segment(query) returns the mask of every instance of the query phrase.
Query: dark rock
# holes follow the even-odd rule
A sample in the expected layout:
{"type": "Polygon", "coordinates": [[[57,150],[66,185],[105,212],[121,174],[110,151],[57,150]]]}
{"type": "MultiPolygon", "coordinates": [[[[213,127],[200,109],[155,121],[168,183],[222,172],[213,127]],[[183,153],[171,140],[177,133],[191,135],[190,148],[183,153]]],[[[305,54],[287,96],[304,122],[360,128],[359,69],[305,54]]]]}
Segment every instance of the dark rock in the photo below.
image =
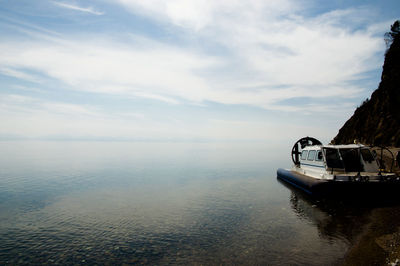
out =
{"type": "Polygon", "coordinates": [[[364,144],[400,147],[400,37],[399,32],[393,31],[393,24],[392,26],[392,38],[390,47],[386,52],[381,79],[378,89],[373,92],[370,99],[365,101],[361,106],[356,109],[353,115],[344,125],[339,131],[338,135],[332,140],[332,144],[347,144],[352,143],[356,140],[364,144]]]}

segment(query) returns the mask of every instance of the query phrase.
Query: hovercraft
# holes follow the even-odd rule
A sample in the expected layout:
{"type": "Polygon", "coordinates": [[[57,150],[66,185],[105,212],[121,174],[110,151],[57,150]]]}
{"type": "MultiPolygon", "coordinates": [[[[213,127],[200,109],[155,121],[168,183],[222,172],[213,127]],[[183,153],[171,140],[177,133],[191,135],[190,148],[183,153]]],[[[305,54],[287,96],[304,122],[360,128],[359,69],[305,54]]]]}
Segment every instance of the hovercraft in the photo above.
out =
{"type": "MultiPolygon", "coordinates": [[[[360,144],[336,145],[324,145],[317,139],[310,137],[304,137],[297,141],[292,148],[291,155],[294,166],[290,169],[277,169],[277,177],[295,187],[309,194],[322,196],[327,195],[337,195],[343,192],[350,195],[362,193],[372,197],[377,193],[381,194],[394,193],[399,194],[400,182],[400,177],[390,171],[385,171],[382,169],[383,159],[378,160],[378,153],[371,147],[360,144]]],[[[389,150],[380,146],[381,154],[383,149],[389,150]]]]}

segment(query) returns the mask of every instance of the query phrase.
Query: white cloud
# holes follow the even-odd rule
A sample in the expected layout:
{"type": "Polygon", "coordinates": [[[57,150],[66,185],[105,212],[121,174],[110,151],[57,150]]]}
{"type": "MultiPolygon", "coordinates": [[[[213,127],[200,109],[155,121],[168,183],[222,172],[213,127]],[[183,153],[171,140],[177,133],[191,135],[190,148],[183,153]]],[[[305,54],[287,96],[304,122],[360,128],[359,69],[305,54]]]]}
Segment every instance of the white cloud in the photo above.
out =
{"type": "Polygon", "coordinates": [[[2,126],[0,130],[0,135],[6,135],[27,136],[35,138],[40,137],[57,136],[61,136],[69,138],[80,137],[123,137],[136,136],[136,132],[142,134],[152,127],[146,124],[144,114],[130,112],[120,113],[110,113],[109,110],[103,110],[92,106],[50,101],[38,98],[13,94],[0,94],[0,118],[2,122],[2,126]]]}
{"type": "Polygon", "coordinates": [[[33,75],[27,73],[23,71],[20,71],[16,69],[5,67],[0,67],[0,74],[13,77],[20,79],[26,80],[31,82],[40,83],[41,81],[39,78],[33,75]]]}
{"type": "Polygon", "coordinates": [[[96,10],[92,7],[81,7],[76,5],[60,2],[56,2],[55,0],[53,3],[58,6],[67,9],[69,9],[78,11],[92,14],[97,15],[102,15],[105,13],[96,10]]]}
{"type": "MultiPolygon", "coordinates": [[[[0,72],[13,78],[36,83],[35,86],[57,86],[63,89],[156,100],[173,105],[184,103],[200,105],[210,101],[225,104],[254,106],[277,111],[329,114],[341,117],[351,109],[351,99],[363,93],[366,89],[357,82],[365,73],[382,65],[384,44],[380,33],[388,24],[372,23],[362,26],[363,16],[370,11],[363,10],[361,17],[356,9],[337,10],[311,18],[302,16],[299,1],[210,1],[206,0],[184,1],[177,0],[167,1],[150,0],[146,1],[120,0],[131,12],[145,16],[161,27],[165,26],[171,35],[167,43],[160,39],[151,39],[151,33],[146,38],[123,32],[113,39],[97,32],[84,37],[73,34],[57,35],[30,27],[23,32],[25,37],[6,37],[0,44],[0,72]],[[292,98],[311,98],[313,102],[290,105],[284,102],[292,98]],[[328,99],[342,99],[341,108],[337,108],[337,102],[328,99]]],[[[279,133],[271,122],[254,122],[222,120],[204,121],[200,124],[187,125],[189,121],[172,116],[166,120],[160,107],[161,118],[152,120],[142,113],[111,113],[88,106],[47,101],[13,95],[0,103],[3,133],[14,133],[29,132],[33,135],[48,134],[106,135],[119,136],[180,137],[189,136],[202,138],[214,136],[236,138],[241,136],[259,138],[267,131],[277,137],[290,126],[280,125],[279,133]]],[[[54,3],[61,7],[101,15],[92,8],[84,8],[59,2],[54,3]]]]}
{"type": "Polygon", "coordinates": [[[0,94],[0,110],[4,113],[17,113],[26,115],[28,113],[48,113],[68,116],[70,117],[85,116],[92,117],[101,116],[98,111],[95,110],[91,107],[76,104],[72,104],[59,102],[48,102],[36,97],[24,96],[16,94],[0,94]]]}
{"type": "Polygon", "coordinates": [[[140,139],[185,140],[207,139],[216,140],[286,140],[293,137],[292,133],[294,129],[300,132],[322,135],[327,135],[330,129],[320,128],[316,125],[297,126],[285,121],[259,121],[255,120],[251,121],[240,119],[220,119],[208,118],[199,123],[199,121],[189,121],[173,116],[165,115],[160,119],[155,119],[146,114],[131,112],[112,112],[87,105],[82,105],[44,100],[39,98],[10,94],[0,94],[0,119],[2,123],[0,130],[0,136],[23,136],[31,138],[101,139],[142,140],[140,139]]]}
{"type": "Polygon", "coordinates": [[[211,101],[228,104],[246,104],[267,108],[272,104],[288,98],[299,97],[321,98],[326,97],[354,97],[363,89],[349,83],[360,75],[376,67],[375,53],[380,50],[380,40],[368,32],[351,32],[347,30],[325,25],[316,24],[311,21],[297,24],[282,25],[282,32],[275,29],[266,30],[242,26],[235,29],[238,36],[228,33],[216,40],[230,51],[229,57],[218,55],[209,55],[202,51],[158,43],[148,39],[142,39],[136,45],[136,40],[123,44],[100,37],[88,39],[61,39],[42,41],[33,39],[24,41],[5,41],[0,44],[0,67],[5,74],[28,80],[40,79],[23,70],[44,74],[65,84],[72,89],[156,99],[172,103],[177,103],[183,100],[199,103],[203,101],[211,101]]]}
{"type": "Polygon", "coordinates": [[[209,1],[205,0],[193,1],[150,1],[120,0],[130,11],[186,29],[188,33],[203,41],[220,46],[227,51],[228,57],[219,58],[225,63],[224,69],[215,68],[216,77],[210,76],[203,77],[212,90],[205,91],[202,98],[222,103],[255,105],[267,108],[271,103],[293,97],[355,97],[365,90],[361,85],[354,85],[354,81],[362,78],[363,74],[380,66],[384,47],[380,33],[386,25],[371,24],[368,18],[374,15],[367,7],[336,10],[314,17],[301,17],[301,4],[297,1],[209,1]],[[288,89],[272,89],[283,86],[288,89]]]}
{"type": "Polygon", "coordinates": [[[270,0],[266,1],[254,0],[247,1],[233,0],[223,0],[219,1],[205,0],[191,0],[193,1],[177,0],[166,1],[158,0],[143,1],[137,0],[119,0],[119,2],[133,12],[143,14],[151,17],[157,20],[164,20],[183,27],[198,30],[202,29],[208,26],[212,27],[224,20],[229,21],[233,19],[238,19],[246,23],[249,19],[254,21],[264,17],[273,18],[282,15],[288,14],[298,9],[299,5],[295,1],[285,0],[270,0]]]}
{"type": "MultiPolygon", "coordinates": [[[[33,19],[6,19],[3,27],[14,34],[5,36],[0,43],[0,74],[11,78],[5,78],[0,96],[0,135],[87,137],[141,138],[258,139],[290,139],[295,131],[300,135],[330,135],[352,111],[366,89],[360,81],[367,72],[381,67],[384,45],[381,34],[391,22],[370,21],[373,14],[368,8],[336,10],[310,17],[304,15],[304,2],[288,0],[213,1],[209,0],[147,0],[119,0],[106,3],[110,6],[118,3],[135,15],[143,16],[140,20],[131,21],[124,15],[123,23],[112,11],[103,17],[85,16],[85,23],[94,23],[82,33],[72,27],[66,31],[55,26],[46,27],[33,19]],[[141,25],[134,36],[128,27],[121,27],[109,34],[108,30],[120,22],[130,26],[145,20],[156,23],[141,25]],[[259,108],[238,108],[209,104],[209,101],[228,105],[246,105],[259,108]],[[87,32],[92,28],[98,28],[106,22],[111,22],[105,32],[87,32]],[[308,124],[307,114],[312,114],[313,125],[300,127],[299,119],[308,124]],[[80,96],[82,104],[70,102],[80,96]],[[146,31],[146,37],[140,36],[141,31],[146,31]],[[118,103],[126,104],[119,109],[118,103]],[[159,27],[156,31],[148,27],[159,27]]],[[[60,12],[71,10],[97,15],[105,14],[92,7],[83,7],[65,2],[54,1],[60,12]]],[[[74,17],[72,24],[80,22],[80,17],[74,17]]]]}
{"type": "Polygon", "coordinates": [[[219,63],[216,59],[206,56],[202,56],[186,51],[180,51],[175,48],[161,45],[154,47],[149,40],[152,49],[140,47],[133,48],[129,46],[111,42],[94,42],[86,40],[78,40],[80,41],[50,42],[31,41],[14,43],[12,42],[0,44],[1,52],[0,67],[11,69],[30,69],[61,81],[74,89],[91,91],[96,92],[125,94],[140,97],[158,99],[171,102],[176,102],[175,97],[181,97],[188,100],[199,101],[204,99],[210,89],[203,78],[196,75],[196,71],[219,63]]]}

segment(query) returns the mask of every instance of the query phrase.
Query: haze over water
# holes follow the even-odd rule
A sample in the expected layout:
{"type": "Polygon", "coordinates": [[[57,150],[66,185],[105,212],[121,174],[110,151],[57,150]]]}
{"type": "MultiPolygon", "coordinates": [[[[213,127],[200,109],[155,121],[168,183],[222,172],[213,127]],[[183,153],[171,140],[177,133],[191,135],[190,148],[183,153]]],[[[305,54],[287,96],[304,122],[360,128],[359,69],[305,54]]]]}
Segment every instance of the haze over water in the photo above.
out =
{"type": "Polygon", "coordinates": [[[311,200],[292,188],[286,186],[276,180],[276,168],[290,166],[288,150],[278,149],[272,143],[262,142],[210,142],[206,143],[140,142],[17,142],[0,142],[2,152],[0,156],[0,264],[37,264],[106,263],[113,264],[132,263],[165,264],[296,264],[317,265],[335,263],[343,257],[361,225],[366,221],[370,209],[358,209],[311,200]]]}

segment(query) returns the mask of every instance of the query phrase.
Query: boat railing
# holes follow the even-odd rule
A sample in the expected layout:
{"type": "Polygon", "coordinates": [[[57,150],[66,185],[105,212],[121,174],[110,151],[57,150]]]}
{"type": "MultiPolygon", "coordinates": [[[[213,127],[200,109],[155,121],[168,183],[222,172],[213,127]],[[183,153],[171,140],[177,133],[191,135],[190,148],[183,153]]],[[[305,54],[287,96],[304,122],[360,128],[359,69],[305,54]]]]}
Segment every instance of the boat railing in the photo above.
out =
{"type": "Polygon", "coordinates": [[[379,171],[381,172],[393,172],[393,168],[395,159],[393,152],[388,148],[384,146],[369,146],[369,147],[372,151],[376,160],[377,160],[379,166],[379,171]],[[391,168],[387,170],[389,171],[386,171],[384,156],[384,151],[387,151],[391,158],[390,167],[391,168]],[[378,159],[377,159],[378,155],[379,154],[375,151],[378,150],[380,154],[380,158],[378,159]]]}

